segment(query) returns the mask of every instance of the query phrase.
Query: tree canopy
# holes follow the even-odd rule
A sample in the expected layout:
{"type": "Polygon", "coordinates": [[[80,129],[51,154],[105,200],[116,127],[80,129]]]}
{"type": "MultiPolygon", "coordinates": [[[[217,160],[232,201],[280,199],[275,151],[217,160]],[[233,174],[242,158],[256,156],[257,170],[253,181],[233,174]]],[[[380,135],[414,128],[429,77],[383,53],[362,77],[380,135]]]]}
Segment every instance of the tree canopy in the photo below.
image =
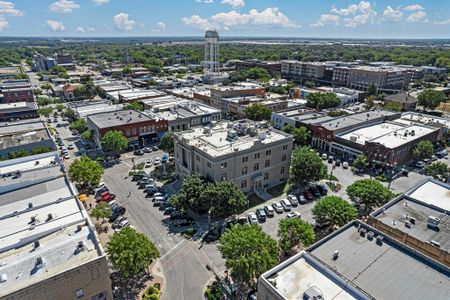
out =
{"type": "Polygon", "coordinates": [[[443,92],[437,91],[429,89],[426,89],[419,94],[417,98],[418,100],[418,104],[422,106],[425,110],[430,109],[435,109],[442,102],[446,102],[447,98],[443,92]]]}
{"type": "Polygon", "coordinates": [[[247,107],[244,111],[246,118],[255,121],[270,120],[271,118],[272,110],[269,108],[263,105],[263,104],[256,103],[247,107]]]}
{"type": "Polygon", "coordinates": [[[347,187],[346,192],[350,199],[355,203],[356,207],[362,210],[366,213],[370,212],[374,208],[383,205],[394,197],[394,194],[381,184],[378,180],[366,179],[356,181],[347,187]]]}
{"type": "Polygon", "coordinates": [[[162,137],[160,143],[160,148],[164,151],[168,153],[174,153],[174,136],[173,132],[169,132],[168,130],[162,137]]]}
{"type": "Polygon", "coordinates": [[[97,221],[101,219],[105,219],[110,217],[112,213],[111,207],[106,203],[102,203],[97,205],[91,210],[91,216],[95,218],[97,221]]]}
{"type": "Polygon", "coordinates": [[[343,199],[337,196],[326,196],[319,200],[315,205],[312,210],[317,222],[322,223],[328,224],[330,226],[342,226],[351,221],[357,218],[357,210],[349,203],[343,199]]]}
{"type": "Polygon", "coordinates": [[[295,182],[301,184],[305,184],[311,181],[317,181],[325,177],[327,173],[327,168],[318,154],[314,152],[311,148],[305,146],[294,149],[292,156],[291,165],[291,173],[295,182]]]}
{"type": "Polygon", "coordinates": [[[265,69],[263,68],[257,67],[253,67],[255,68],[251,68],[243,70],[238,70],[232,73],[230,76],[229,80],[232,82],[246,81],[247,79],[251,79],[265,81],[269,80],[271,77],[270,73],[265,69]]]}
{"type": "Polygon", "coordinates": [[[293,218],[289,219],[284,219],[280,220],[279,225],[278,235],[279,239],[279,245],[285,256],[289,256],[298,252],[312,244],[315,240],[315,233],[313,227],[307,222],[299,218],[293,218]]]}
{"type": "Polygon", "coordinates": [[[338,107],[341,103],[341,101],[338,96],[334,93],[325,93],[319,92],[317,93],[310,93],[307,97],[307,106],[319,109],[323,109],[332,108],[338,107]]]}
{"type": "Polygon", "coordinates": [[[79,119],[77,120],[76,120],[69,125],[69,129],[72,130],[76,130],[80,133],[84,132],[84,131],[88,130],[88,128],[87,121],[84,119],[79,119]]]}
{"type": "Polygon", "coordinates": [[[154,259],[160,257],[160,253],[155,244],[151,241],[143,234],[138,232],[134,228],[126,227],[121,229],[119,233],[113,235],[110,241],[107,245],[106,249],[109,259],[120,272],[124,278],[132,278],[144,272],[148,266],[152,263],[154,259]]]}
{"type": "Polygon", "coordinates": [[[433,153],[434,152],[434,148],[433,144],[430,141],[426,140],[422,140],[424,141],[420,141],[417,145],[412,151],[412,153],[415,159],[422,159],[430,157],[433,153]]]}
{"type": "Polygon", "coordinates": [[[238,283],[243,283],[250,287],[255,287],[258,279],[262,274],[279,263],[279,250],[277,242],[264,232],[260,226],[256,225],[242,225],[238,224],[227,230],[221,237],[218,248],[222,255],[226,261],[226,266],[231,272],[238,283]]]}
{"type": "Polygon", "coordinates": [[[364,155],[358,155],[354,161],[353,163],[353,167],[355,167],[357,169],[365,169],[369,164],[366,156],[364,155]]]}
{"type": "Polygon", "coordinates": [[[144,110],[144,106],[141,102],[135,101],[132,102],[126,106],[125,105],[125,109],[130,109],[138,111],[142,111],[144,110]]]}
{"type": "Polygon", "coordinates": [[[436,179],[441,179],[445,180],[448,178],[450,170],[446,163],[438,161],[426,166],[424,172],[427,176],[431,176],[436,179]]]}
{"type": "Polygon", "coordinates": [[[107,132],[106,133],[102,138],[102,145],[105,151],[109,152],[118,153],[125,149],[128,145],[128,141],[126,137],[124,136],[122,131],[112,130],[107,132]]]}
{"type": "Polygon", "coordinates": [[[71,180],[83,186],[96,186],[100,181],[104,171],[101,165],[96,161],[94,161],[89,158],[85,156],[81,156],[81,157],[77,159],[70,165],[68,174],[71,180]]]}

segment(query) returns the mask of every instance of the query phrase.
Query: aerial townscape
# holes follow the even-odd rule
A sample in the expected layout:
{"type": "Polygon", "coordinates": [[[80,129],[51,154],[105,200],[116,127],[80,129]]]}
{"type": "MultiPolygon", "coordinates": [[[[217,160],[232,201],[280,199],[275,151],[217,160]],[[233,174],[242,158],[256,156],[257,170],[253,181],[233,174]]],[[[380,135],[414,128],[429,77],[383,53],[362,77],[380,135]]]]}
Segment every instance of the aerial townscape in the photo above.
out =
{"type": "Polygon", "coordinates": [[[226,0],[13,0],[0,2],[0,300],[233,300],[450,299],[450,50],[450,1],[386,1],[226,0]]]}

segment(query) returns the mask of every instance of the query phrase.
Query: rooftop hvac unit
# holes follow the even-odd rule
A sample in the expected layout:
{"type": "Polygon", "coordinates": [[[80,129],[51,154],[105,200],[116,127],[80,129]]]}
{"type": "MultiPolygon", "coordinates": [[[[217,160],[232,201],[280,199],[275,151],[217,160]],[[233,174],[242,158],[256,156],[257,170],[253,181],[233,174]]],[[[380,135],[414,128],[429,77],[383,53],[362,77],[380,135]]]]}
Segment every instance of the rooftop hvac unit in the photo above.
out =
{"type": "Polygon", "coordinates": [[[413,225],[417,224],[416,223],[416,219],[412,217],[410,219],[410,223],[413,225]]]}
{"type": "Polygon", "coordinates": [[[440,248],[440,243],[438,241],[432,240],[431,239],[430,244],[438,248],[440,248]]]}
{"type": "Polygon", "coordinates": [[[379,234],[376,238],[376,243],[380,245],[384,242],[383,241],[384,237],[380,235],[379,234]]]}
{"type": "Polygon", "coordinates": [[[40,268],[44,267],[44,259],[43,261],[42,257],[37,257],[35,263],[35,267],[36,269],[40,269],[40,268]]]}
{"type": "Polygon", "coordinates": [[[33,208],[33,203],[29,202],[28,205],[29,210],[30,209],[33,208]]]}
{"type": "Polygon", "coordinates": [[[79,241],[77,244],[77,251],[80,252],[84,250],[85,250],[85,246],[83,241],[79,241]]]}
{"type": "Polygon", "coordinates": [[[7,274],[1,274],[0,277],[0,283],[6,282],[7,280],[7,274]]]}
{"type": "Polygon", "coordinates": [[[352,135],[351,137],[350,135],[350,141],[352,142],[356,142],[357,140],[357,136],[352,135]]]}
{"type": "Polygon", "coordinates": [[[374,238],[374,232],[373,231],[369,231],[367,235],[367,237],[370,241],[371,240],[374,238]]]}
{"type": "Polygon", "coordinates": [[[430,216],[429,216],[427,220],[427,226],[430,228],[435,229],[439,229],[440,219],[438,217],[430,216]]]}
{"type": "Polygon", "coordinates": [[[363,228],[360,230],[360,234],[361,236],[365,236],[365,235],[367,231],[365,228],[363,228]]]}
{"type": "Polygon", "coordinates": [[[40,244],[39,240],[35,240],[33,243],[33,248],[36,249],[40,246],[40,244]]]}
{"type": "Polygon", "coordinates": [[[47,221],[49,221],[53,219],[53,216],[50,212],[48,215],[47,221]]]}
{"type": "Polygon", "coordinates": [[[314,286],[310,287],[303,293],[303,299],[306,300],[319,300],[324,299],[323,295],[320,289],[314,286]]]}

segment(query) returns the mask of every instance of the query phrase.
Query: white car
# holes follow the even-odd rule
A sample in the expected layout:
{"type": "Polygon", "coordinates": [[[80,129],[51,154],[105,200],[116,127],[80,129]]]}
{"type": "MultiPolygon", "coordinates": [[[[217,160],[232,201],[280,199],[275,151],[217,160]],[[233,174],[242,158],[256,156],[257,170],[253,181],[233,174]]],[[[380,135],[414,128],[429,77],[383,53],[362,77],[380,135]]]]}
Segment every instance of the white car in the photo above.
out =
{"type": "Polygon", "coordinates": [[[325,153],[322,154],[322,159],[325,160],[327,159],[327,154],[325,153]]]}
{"type": "Polygon", "coordinates": [[[272,206],[277,213],[281,213],[283,212],[283,208],[281,204],[278,202],[274,202],[272,205],[272,206]]]}
{"type": "Polygon", "coordinates": [[[154,163],[155,165],[159,165],[161,161],[159,157],[157,157],[156,159],[155,157],[154,163]]]}
{"type": "Polygon", "coordinates": [[[297,206],[299,202],[298,201],[297,197],[294,195],[289,195],[288,194],[287,199],[291,202],[292,206],[297,206]]]}
{"type": "Polygon", "coordinates": [[[291,212],[289,212],[286,217],[286,219],[299,218],[301,218],[301,214],[299,212],[293,211],[291,212]]]}
{"type": "Polygon", "coordinates": [[[281,204],[283,207],[285,211],[290,211],[292,208],[292,206],[289,200],[285,199],[283,199],[282,201],[281,199],[281,204]]]}
{"type": "Polygon", "coordinates": [[[343,162],[342,165],[343,168],[346,169],[350,166],[349,165],[348,162],[343,162]]]}
{"type": "Polygon", "coordinates": [[[258,224],[258,219],[255,213],[249,213],[248,215],[248,219],[250,224],[258,224]]]}
{"type": "Polygon", "coordinates": [[[151,167],[153,165],[153,161],[154,160],[150,159],[145,163],[144,167],[147,168],[151,167]]]}
{"type": "Polygon", "coordinates": [[[121,229],[130,225],[128,220],[126,219],[122,221],[118,224],[118,226],[113,230],[117,233],[118,233],[122,230],[121,229]]]}
{"type": "Polygon", "coordinates": [[[64,156],[64,159],[68,160],[66,159],[70,159],[70,155],[68,154],[64,154],[63,158],[64,156]]]}

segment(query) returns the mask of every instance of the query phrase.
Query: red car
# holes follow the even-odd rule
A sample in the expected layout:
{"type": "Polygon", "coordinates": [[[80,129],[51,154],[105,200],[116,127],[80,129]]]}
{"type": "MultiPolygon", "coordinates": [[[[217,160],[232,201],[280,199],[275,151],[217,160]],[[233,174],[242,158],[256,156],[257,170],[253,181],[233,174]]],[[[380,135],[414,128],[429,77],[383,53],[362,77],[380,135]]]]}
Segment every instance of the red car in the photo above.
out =
{"type": "Polygon", "coordinates": [[[311,192],[307,191],[304,191],[304,194],[303,194],[305,198],[309,201],[313,200],[314,198],[311,192]]]}
{"type": "Polygon", "coordinates": [[[105,195],[97,197],[97,202],[109,202],[115,199],[117,195],[108,193],[105,195]]]}

